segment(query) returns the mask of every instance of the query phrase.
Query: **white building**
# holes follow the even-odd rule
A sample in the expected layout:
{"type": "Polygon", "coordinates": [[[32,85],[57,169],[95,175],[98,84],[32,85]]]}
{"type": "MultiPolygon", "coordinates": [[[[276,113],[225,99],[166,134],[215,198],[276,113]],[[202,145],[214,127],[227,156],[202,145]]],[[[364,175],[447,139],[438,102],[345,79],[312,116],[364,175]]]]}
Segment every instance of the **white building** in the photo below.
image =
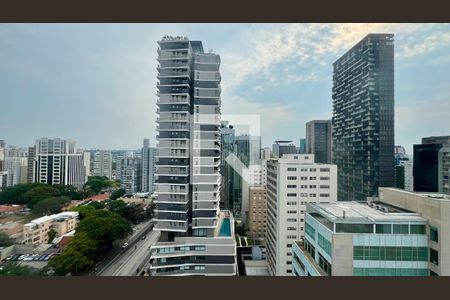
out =
{"type": "Polygon", "coordinates": [[[6,157],[5,160],[5,169],[8,173],[7,180],[7,186],[13,186],[22,183],[26,183],[27,179],[27,158],[25,157],[6,157]]]}
{"type": "Polygon", "coordinates": [[[79,213],[77,212],[68,211],[48,216],[44,216],[34,220],[24,225],[23,229],[23,233],[24,243],[27,244],[39,245],[44,243],[48,243],[48,234],[50,230],[54,230],[56,233],[56,237],[61,236],[75,229],[78,222],[78,217],[79,213]]]}
{"type": "Polygon", "coordinates": [[[111,180],[112,177],[112,156],[111,151],[100,150],[96,150],[94,154],[93,165],[93,176],[104,176],[111,180]]]}
{"type": "Polygon", "coordinates": [[[307,203],[328,203],[337,201],[337,165],[314,163],[314,154],[288,154],[279,159],[273,159],[267,162],[267,230],[266,234],[267,260],[269,271],[272,276],[283,276],[290,275],[292,271],[292,244],[297,240],[303,240],[304,235],[305,213],[307,203]]]}
{"type": "Polygon", "coordinates": [[[36,140],[36,152],[34,160],[35,167],[34,170],[35,171],[34,182],[52,184],[72,185],[78,189],[82,188],[86,181],[86,171],[83,160],[84,156],[83,153],[77,153],[75,147],[75,141],[63,140],[59,138],[52,139],[44,138],[40,139],[36,140]]]}

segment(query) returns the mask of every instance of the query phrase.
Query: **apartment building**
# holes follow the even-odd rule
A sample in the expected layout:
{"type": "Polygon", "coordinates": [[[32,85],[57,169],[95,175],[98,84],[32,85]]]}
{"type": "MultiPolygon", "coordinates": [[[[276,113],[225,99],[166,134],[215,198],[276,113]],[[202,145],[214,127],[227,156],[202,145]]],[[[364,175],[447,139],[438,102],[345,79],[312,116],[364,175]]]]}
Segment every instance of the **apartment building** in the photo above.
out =
{"type": "Polygon", "coordinates": [[[177,37],[165,36],[158,44],[158,106],[157,131],[156,192],[155,229],[161,231],[161,240],[151,248],[151,275],[228,275],[233,276],[237,274],[236,259],[236,242],[234,238],[234,219],[230,211],[219,211],[221,176],[219,172],[221,162],[220,129],[221,90],[220,86],[221,76],[219,71],[220,63],[220,56],[214,53],[204,53],[202,41],[192,41],[185,37],[177,37]]]}
{"type": "Polygon", "coordinates": [[[337,166],[330,164],[319,164],[314,162],[314,154],[295,154],[286,155],[282,158],[268,161],[267,168],[267,230],[266,234],[267,260],[269,271],[272,276],[281,276],[292,275],[292,255],[291,248],[294,242],[303,239],[305,231],[305,212],[307,203],[327,203],[337,201],[337,166]]]}
{"type": "Polygon", "coordinates": [[[333,107],[332,128],[333,162],[338,168],[338,198],[342,201],[365,201],[367,197],[377,196],[378,187],[391,187],[395,186],[394,172],[394,34],[369,34],[333,63],[333,86],[332,91],[333,107]]]}
{"type": "Polygon", "coordinates": [[[249,187],[249,215],[248,224],[250,231],[250,236],[255,239],[262,239],[264,240],[266,232],[267,206],[267,195],[265,187],[261,186],[262,187],[249,187]]]}
{"type": "Polygon", "coordinates": [[[68,211],[48,216],[44,216],[25,224],[23,228],[23,233],[24,243],[27,244],[39,245],[48,243],[48,234],[51,229],[57,232],[56,237],[61,236],[75,229],[78,222],[78,212],[68,211]]]}
{"type": "Polygon", "coordinates": [[[428,276],[428,238],[426,232],[427,220],[418,213],[380,202],[353,202],[341,201],[334,203],[312,203],[307,205],[306,221],[305,225],[306,233],[304,240],[295,242],[292,249],[293,265],[293,274],[297,276],[428,276]]]}
{"type": "Polygon", "coordinates": [[[101,150],[96,150],[93,155],[93,168],[92,175],[95,176],[103,176],[109,178],[107,179],[112,179],[112,155],[111,151],[101,150]]]}
{"type": "Polygon", "coordinates": [[[120,170],[119,175],[120,184],[121,188],[125,189],[127,195],[134,194],[141,191],[142,178],[141,180],[142,172],[141,170],[142,166],[142,162],[141,158],[133,156],[129,156],[121,159],[118,165],[118,170],[120,170]]]}

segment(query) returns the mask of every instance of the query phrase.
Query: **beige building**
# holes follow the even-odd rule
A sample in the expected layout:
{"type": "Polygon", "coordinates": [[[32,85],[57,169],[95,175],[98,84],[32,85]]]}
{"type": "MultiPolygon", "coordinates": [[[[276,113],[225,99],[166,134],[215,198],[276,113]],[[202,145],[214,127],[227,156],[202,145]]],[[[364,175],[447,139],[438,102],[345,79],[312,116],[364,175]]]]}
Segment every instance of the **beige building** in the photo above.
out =
{"type": "Polygon", "coordinates": [[[250,234],[252,238],[259,239],[264,239],[266,232],[266,222],[267,206],[267,202],[266,187],[249,187],[249,222],[250,234]]]}
{"type": "Polygon", "coordinates": [[[431,193],[415,193],[393,188],[379,188],[379,197],[382,202],[411,211],[419,213],[423,218],[427,219],[427,225],[426,232],[428,236],[428,245],[429,249],[428,258],[428,266],[431,276],[450,276],[450,195],[431,193]]]}
{"type": "Polygon", "coordinates": [[[34,220],[24,225],[23,232],[24,243],[27,244],[39,245],[41,244],[48,243],[48,234],[51,229],[55,230],[57,234],[55,235],[58,237],[63,235],[75,229],[78,221],[78,212],[63,212],[61,213],[42,217],[34,220]]]}

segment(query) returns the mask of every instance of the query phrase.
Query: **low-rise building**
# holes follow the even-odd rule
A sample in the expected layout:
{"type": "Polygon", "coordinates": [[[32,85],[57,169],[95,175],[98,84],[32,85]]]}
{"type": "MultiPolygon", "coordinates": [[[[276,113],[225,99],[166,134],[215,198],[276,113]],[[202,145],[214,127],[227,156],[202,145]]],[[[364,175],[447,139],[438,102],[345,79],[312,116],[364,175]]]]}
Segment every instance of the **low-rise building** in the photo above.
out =
{"type": "Polygon", "coordinates": [[[428,276],[428,250],[427,219],[415,212],[381,202],[343,202],[329,203],[308,204],[305,225],[306,232],[304,240],[295,242],[292,250],[293,274],[297,276],[428,276]]]}
{"type": "Polygon", "coordinates": [[[64,212],[48,216],[44,216],[34,220],[24,225],[23,229],[23,233],[24,243],[27,244],[39,245],[41,244],[48,243],[48,232],[52,229],[56,232],[56,236],[61,236],[75,229],[78,222],[78,212],[73,212],[64,212]]]}
{"type": "Polygon", "coordinates": [[[415,193],[393,188],[379,188],[379,200],[384,203],[405,209],[419,214],[428,221],[426,230],[427,238],[427,247],[429,248],[428,267],[430,276],[450,276],[450,195],[433,193],[415,193]]]}

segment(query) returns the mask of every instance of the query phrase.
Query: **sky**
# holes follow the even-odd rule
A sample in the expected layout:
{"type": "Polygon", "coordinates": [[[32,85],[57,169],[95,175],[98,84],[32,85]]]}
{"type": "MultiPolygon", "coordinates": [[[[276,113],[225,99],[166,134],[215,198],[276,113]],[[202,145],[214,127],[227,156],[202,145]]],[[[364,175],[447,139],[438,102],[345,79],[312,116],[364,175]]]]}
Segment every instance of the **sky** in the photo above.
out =
{"type": "Polygon", "coordinates": [[[262,146],[270,146],[274,140],[292,140],[298,145],[299,139],[305,136],[305,122],[316,119],[330,119],[332,115],[332,63],[368,33],[395,33],[395,144],[404,146],[408,153],[412,153],[412,146],[425,136],[450,134],[450,24],[325,24],[0,24],[0,137],[8,144],[25,147],[33,145],[37,137],[57,137],[75,140],[78,147],[89,149],[137,149],[141,147],[143,138],[149,138],[155,146],[156,126],[157,41],[164,35],[186,36],[193,40],[201,40],[206,51],[211,50],[221,56],[222,90],[222,111],[223,115],[260,114],[262,146]]]}

